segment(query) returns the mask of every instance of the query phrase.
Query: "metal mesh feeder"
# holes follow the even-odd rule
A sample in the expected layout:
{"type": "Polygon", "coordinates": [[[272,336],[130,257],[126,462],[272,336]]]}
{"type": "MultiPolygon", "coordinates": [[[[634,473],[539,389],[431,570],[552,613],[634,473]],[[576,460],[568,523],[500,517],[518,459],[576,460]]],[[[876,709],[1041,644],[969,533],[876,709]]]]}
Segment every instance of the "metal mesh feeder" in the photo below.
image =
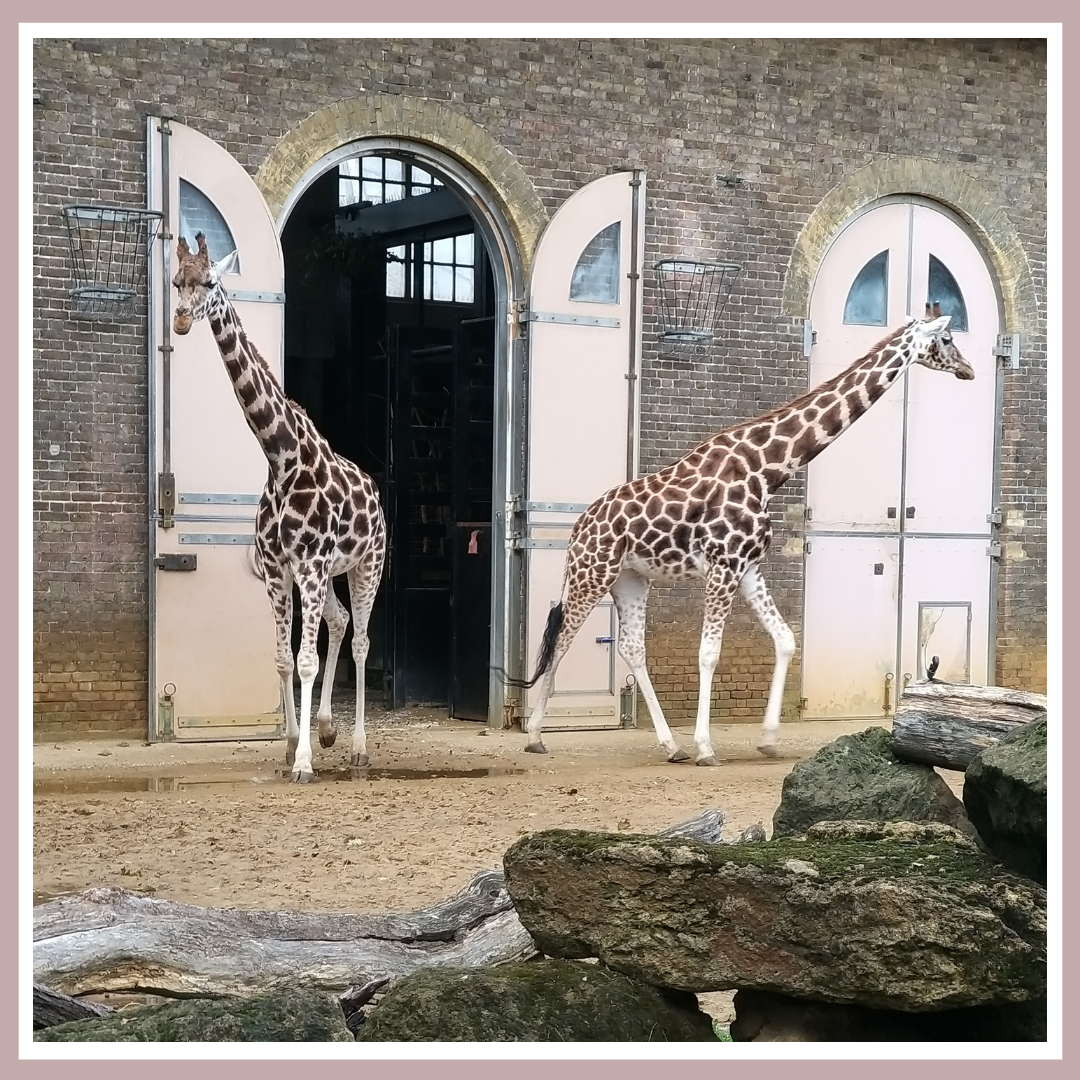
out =
{"type": "Polygon", "coordinates": [[[104,205],[72,205],[64,208],[72,262],[73,286],[70,291],[75,317],[93,320],[117,321],[134,318],[139,288],[143,281],[151,248],[162,214],[156,211],[104,205]]]}
{"type": "Polygon", "coordinates": [[[660,336],[663,340],[701,343],[711,340],[729,296],[732,285],[741,268],[740,264],[677,259],[661,261],[654,266],[660,290],[660,336]]]}

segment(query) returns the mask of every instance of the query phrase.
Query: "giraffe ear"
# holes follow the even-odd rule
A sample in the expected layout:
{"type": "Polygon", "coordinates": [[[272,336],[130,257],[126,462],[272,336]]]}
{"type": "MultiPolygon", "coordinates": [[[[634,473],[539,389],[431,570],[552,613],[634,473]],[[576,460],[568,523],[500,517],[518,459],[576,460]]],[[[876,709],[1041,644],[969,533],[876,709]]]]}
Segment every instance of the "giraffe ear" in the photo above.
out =
{"type": "Polygon", "coordinates": [[[940,316],[924,326],[925,333],[930,337],[935,337],[944,332],[947,328],[951,319],[950,315],[940,316]]]}
{"type": "Polygon", "coordinates": [[[215,277],[219,278],[227,274],[235,274],[239,273],[239,260],[237,251],[234,250],[212,266],[215,272],[215,277]]]}

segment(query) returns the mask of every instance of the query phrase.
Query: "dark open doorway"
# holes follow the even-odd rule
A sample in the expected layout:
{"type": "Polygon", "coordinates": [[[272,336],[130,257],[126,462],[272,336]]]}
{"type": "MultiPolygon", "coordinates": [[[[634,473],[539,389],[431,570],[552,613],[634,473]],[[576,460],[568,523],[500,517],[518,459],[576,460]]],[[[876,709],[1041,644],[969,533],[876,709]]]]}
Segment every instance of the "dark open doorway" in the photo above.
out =
{"type": "MultiPolygon", "coordinates": [[[[465,203],[431,170],[403,158],[375,155],[345,159],[310,185],[291,214],[282,235],[286,282],[285,391],[304,407],[337,452],[353,460],[377,480],[391,537],[387,566],[369,629],[371,640],[366,685],[394,708],[410,704],[445,705],[454,717],[487,720],[490,629],[495,308],[493,278],[488,255],[465,203]]],[[[347,637],[337,678],[350,682],[356,675],[347,637]]],[[[349,603],[343,580],[337,594],[349,603]]]]}

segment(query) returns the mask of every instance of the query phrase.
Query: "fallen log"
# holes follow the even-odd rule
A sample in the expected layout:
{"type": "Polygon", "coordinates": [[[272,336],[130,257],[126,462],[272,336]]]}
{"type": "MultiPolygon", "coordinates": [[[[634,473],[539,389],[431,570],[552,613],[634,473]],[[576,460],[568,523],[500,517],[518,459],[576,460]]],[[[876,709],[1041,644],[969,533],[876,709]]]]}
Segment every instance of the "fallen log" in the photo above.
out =
{"type": "Polygon", "coordinates": [[[33,1027],[35,1031],[67,1022],[92,1018],[102,1018],[112,1014],[112,1010],[106,1006],[92,1002],[79,1000],[35,983],[33,987],[33,1027]]]}
{"type": "MultiPolygon", "coordinates": [[[[535,956],[537,947],[514,913],[501,870],[487,870],[476,875],[460,892],[433,907],[403,914],[366,915],[210,908],[138,895],[116,887],[95,888],[51,900],[34,908],[33,980],[69,994],[136,992],[172,996],[246,996],[292,985],[339,992],[379,978],[397,978],[430,966],[488,966],[535,956]]],[[[722,842],[723,813],[712,809],[665,832],[713,843],[722,842]]]]}
{"type": "Polygon", "coordinates": [[[910,684],[902,693],[892,722],[892,749],[898,758],[963,772],[977,755],[1019,727],[1046,715],[1047,699],[1044,695],[999,687],[949,683],[932,681],[910,684]]]}

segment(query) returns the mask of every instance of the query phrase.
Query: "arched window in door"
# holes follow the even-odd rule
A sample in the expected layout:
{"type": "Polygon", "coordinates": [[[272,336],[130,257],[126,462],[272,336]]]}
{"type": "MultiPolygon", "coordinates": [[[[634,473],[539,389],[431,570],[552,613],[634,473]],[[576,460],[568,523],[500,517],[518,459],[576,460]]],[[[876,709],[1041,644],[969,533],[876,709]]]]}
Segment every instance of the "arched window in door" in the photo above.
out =
{"type": "Polygon", "coordinates": [[[204,233],[211,262],[219,261],[236,249],[236,244],[229,226],[215,204],[195,185],[181,178],[179,183],[180,205],[180,234],[193,246],[198,232],[204,233]]]}
{"type": "Polygon", "coordinates": [[[927,302],[931,304],[938,303],[943,315],[951,315],[950,330],[966,332],[968,328],[967,312],[963,296],[958,284],[949,269],[935,255],[929,254],[927,302]]]}
{"type": "Polygon", "coordinates": [[[620,224],[618,220],[597,233],[584,249],[573,270],[569,293],[569,300],[611,304],[619,303],[620,224]]]}
{"type": "Polygon", "coordinates": [[[871,258],[861,269],[850,287],[845,303],[843,320],[844,324],[885,325],[887,316],[888,249],[871,258]]]}

